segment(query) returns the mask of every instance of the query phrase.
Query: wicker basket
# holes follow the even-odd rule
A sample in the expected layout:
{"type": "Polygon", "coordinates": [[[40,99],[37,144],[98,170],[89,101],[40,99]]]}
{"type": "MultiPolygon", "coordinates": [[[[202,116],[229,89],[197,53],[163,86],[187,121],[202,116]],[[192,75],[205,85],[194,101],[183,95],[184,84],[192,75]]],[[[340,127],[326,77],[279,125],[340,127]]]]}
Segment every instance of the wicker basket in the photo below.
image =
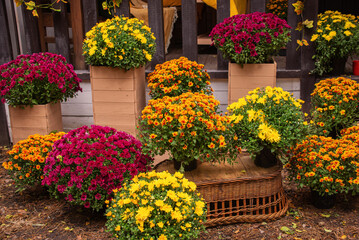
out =
{"type": "MultiPolygon", "coordinates": [[[[207,203],[207,221],[205,225],[208,227],[212,226],[229,224],[241,222],[260,222],[273,220],[279,218],[285,214],[288,208],[288,203],[283,191],[281,171],[278,166],[266,169],[256,167],[248,156],[242,156],[240,161],[234,165],[201,163],[196,171],[186,172],[185,175],[188,179],[195,182],[199,191],[207,203]],[[240,176],[233,177],[235,174],[240,176]]],[[[172,173],[175,171],[171,162],[165,161],[156,166],[157,171],[167,170],[172,173]]]]}

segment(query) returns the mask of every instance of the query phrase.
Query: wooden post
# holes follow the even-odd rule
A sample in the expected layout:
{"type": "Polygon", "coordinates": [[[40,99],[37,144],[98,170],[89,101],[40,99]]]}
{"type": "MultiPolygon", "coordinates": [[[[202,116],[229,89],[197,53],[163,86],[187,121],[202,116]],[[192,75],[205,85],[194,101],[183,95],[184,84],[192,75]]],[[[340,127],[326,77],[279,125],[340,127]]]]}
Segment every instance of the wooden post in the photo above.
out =
{"type": "Polygon", "coordinates": [[[195,0],[182,0],[182,43],[183,55],[189,59],[190,60],[194,61],[198,61],[198,55],[197,34],[197,24],[196,20],[197,12],[197,4],[195,0]]]}
{"type": "Polygon", "coordinates": [[[310,71],[314,69],[315,63],[312,57],[315,53],[314,44],[310,40],[317,26],[318,2],[318,0],[313,0],[309,1],[306,1],[303,12],[303,19],[313,20],[313,28],[309,29],[304,27],[304,39],[306,39],[310,45],[301,47],[301,68],[300,91],[301,100],[305,101],[303,108],[304,112],[309,112],[310,108],[310,95],[314,89],[314,85],[316,80],[314,75],[309,75],[310,71]]]}
{"type": "Polygon", "coordinates": [[[60,3],[55,4],[55,8],[60,9],[62,10],[58,12],[54,11],[53,14],[53,18],[55,37],[57,53],[61,55],[66,58],[67,62],[71,63],[70,62],[70,48],[69,37],[68,28],[67,13],[65,4],[62,2],[58,2],[60,3]]]}
{"type": "Polygon", "coordinates": [[[21,8],[23,16],[23,22],[25,34],[25,45],[26,49],[22,49],[24,54],[29,54],[36,53],[41,51],[40,38],[39,36],[38,21],[37,17],[33,16],[31,11],[27,10],[25,4],[22,4],[21,8]]]}
{"type": "Polygon", "coordinates": [[[86,67],[83,55],[82,54],[82,43],[84,38],[83,27],[83,21],[81,4],[81,0],[72,0],[70,1],[71,11],[71,19],[72,35],[73,41],[74,55],[73,64],[76,70],[84,70],[86,67]]]}
{"type": "Polygon", "coordinates": [[[94,26],[95,26],[98,21],[98,17],[97,4],[96,0],[82,0],[82,9],[83,15],[84,29],[85,33],[89,31],[94,26]]]}
{"type": "Polygon", "coordinates": [[[163,5],[162,1],[154,0],[148,0],[148,12],[151,14],[148,14],[149,21],[149,25],[156,38],[156,51],[151,62],[151,68],[154,69],[157,64],[162,64],[165,60],[165,43],[164,39],[163,9],[163,5]]]}
{"type": "Polygon", "coordinates": [[[121,3],[119,8],[116,7],[116,10],[115,15],[129,17],[130,15],[130,9],[129,0],[122,0],[122,3],[121,3]]]}
{"type": "Polygon", "coordinates": [[[297,27],[299,20],[300,22],[300,17],[294,12],[294,8],[292,4],[296,2],[298,0],[288,0],[288,15],[287,13],[288,24],[292,27],[291,32],[291,41],[288,42],[286,52],[286,69],[300,69],[301,67],[301,61],[298,60],[301,58],[301,51],[299,48],[297,51],[297,39],[301,39],[301,32],[294,29],[297,27]]]}
{"type": "MultiPolygon", "coordinates": [[[[12,58],[12,49],[9,29],[7,16],[6,11],[5,0],[1,0],[0,3],[0,25],[2,26],[0,29],[0,65],[5,63],[11,60],[12,58]]],[[[5,107],[4,105],[0,100],[0,145],[9,145],[10,141],[7,121],[6,116],[5,107]]]]}
{"type": "Polygon", "coordinates": [[[265,12],[266,6],[266,0],[251,0],[250,3],[250,11],[253,12],[265,12]]]}
{"type": "MultiPolygon", "coordinates": [[[[217,0],[217,24],[220,23],[226,18],[230,17],[230,1],[228,0],[217,0]]],[[[228,61],[223,58],[223,54],[218,50],[217,57],[217,69],[220,70],[227,70],[228,68],[228,61]]]]}

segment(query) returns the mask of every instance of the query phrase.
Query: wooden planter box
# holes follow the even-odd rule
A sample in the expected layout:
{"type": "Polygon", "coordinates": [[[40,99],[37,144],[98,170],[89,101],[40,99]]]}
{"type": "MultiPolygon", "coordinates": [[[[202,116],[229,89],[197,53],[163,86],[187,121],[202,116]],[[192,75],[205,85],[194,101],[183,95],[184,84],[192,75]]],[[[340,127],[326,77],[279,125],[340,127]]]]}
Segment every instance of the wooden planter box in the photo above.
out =
{"type": "Polygon", "coordinates": [[[36,105],[32,107],[26,106],[22,109],[20,106],[16,107],[9,106],[9,111],[11,128],[12,132],[12,141],[15,145],[18,141],[26,139],[30,135],[37,134],[44,135],[48,134],[52,131],[62,131],[63,129],[62,121],[61,106],[60,102],[56,103],[56,104],[36,105]]]}
{"type": "MultiPolygon", "coordinates": [[[[207,217],[206,226],[212,226],[229,224],[241,222],[260,222],[273,220],[282,217],[286,212],[288,208],[288,202],[285,196],[282,185],[281,166],[276,166],[269,168],[261,168],[256,166],[248,154],[241,154],[240,158],[232,165],[225,163],[199,163],[198,168],[189,172],[185,172],[185,177],[191,181],[195,182],[198,190],[207,203],[207,217]]],[[[155,167],[156,171],[162,171],[166,170],[173,174],[175,170],[172,162],[167,160],[160,163],[155,167]]]]}
{"type": "Polygon", "coordinates": [[[120,131],[124,131],[136,136],[137,130],[137,119],[141,116],[141,112],[145,105],[145,68],[143,67],[127,71],[117,68],[98,66],[90,66],[90,74],[92,93],[92,97],[94,120],[94,125],[99,125],[112,127],[120,131]]]}
{"type": "Polygon", "coordinates": [[[258,87],[264,87],[268,86],[275,87],[276,85],[276,77],[277,65],[275,61],[274,63],[256,64],[244,64],[242,68],[241,65],[234,63],[229,63],[228,76],[228,104],[239,101],[237,99],[247,96],[248,92],[258,87]]]}

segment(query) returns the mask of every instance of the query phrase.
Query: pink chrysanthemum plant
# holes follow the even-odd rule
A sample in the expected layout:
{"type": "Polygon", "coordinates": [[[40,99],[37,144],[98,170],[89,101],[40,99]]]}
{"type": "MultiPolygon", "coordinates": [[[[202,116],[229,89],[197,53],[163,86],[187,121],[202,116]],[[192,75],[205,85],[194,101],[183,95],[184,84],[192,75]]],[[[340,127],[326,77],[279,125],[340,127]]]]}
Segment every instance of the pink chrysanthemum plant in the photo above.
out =
{"type": "Polygon", "coordinates": [[[79,205],[98,211],[105,206],[105,201],[111,198],[114,189],[121,188],[124,181],[131,179],[139,173],[149,171],[153,159],[143,154],[141,150],[142,146],[140,142],[132,136],[124,132],[118,131],[112,128],[93,125],[90,127],[85,126],[72,130],[61,139],[54,144],[52,152],[48,156],[44,170],[44,177],[42,184],[48,187],[51,194],[57,198],[63,197],[72,204],[79,205]]]}
{"type": "Polygon", "coordinates": [[[281,48],[285,47],[290,38],[290,27],[285,20],[271,13],[254,12],[249,14],[236,15],[225,19],[214,27],[210,34],[213,44],[223,53],[224,57],[232,62],[240,64],[255,63],[263,63],[272,62],[271,57],[276,54],[281,48]]]}
{"type": "Polygon", "coordinates": [[[20,55],[14,60],[0,66],[0,98],[3,103],[7,102],[9,105],[14,106],[23,105],[28,106],[52,103],[55,103],[59,101],[64,101],[75,96],[77,92],[82,90],[79,84],[81,81],[73,69],[72,65],[67,63],[65,58],[60,55],[50,53],[43,52],[30,55],[20,55]]]}

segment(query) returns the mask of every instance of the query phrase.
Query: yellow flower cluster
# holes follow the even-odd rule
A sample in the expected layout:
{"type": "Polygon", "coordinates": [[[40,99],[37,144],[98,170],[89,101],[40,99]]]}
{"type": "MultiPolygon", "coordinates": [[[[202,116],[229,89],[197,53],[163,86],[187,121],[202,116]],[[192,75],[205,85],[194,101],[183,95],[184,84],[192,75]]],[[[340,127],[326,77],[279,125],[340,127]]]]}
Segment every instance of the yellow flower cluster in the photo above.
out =
{"type": "Polygon", "coordinates": [[[155,69],[152,73],[148,74],[148,86],[150,89],[150,94],[153,99],[160,98],[164,96],[177,96],[185,92],[191,91],[192,92],[200,92],[202,91],[207,94],[211,94],[213,90],[210,86],[210,77],[207,72],[202,68],[205,66],[194,61],[191,61],[184,57],[180,57],[179,59],[175,59],[156,65],[155,69]]]}
{"type": "Polygon", "coordinates": [[[123,68],[128,69],[144,65],[145,62],[152,60],[152,56],[155,51],[155,38],[150,28],[145,25],[144,22],[134,18],[121,17],[115,16],[114,18],[106,20],[105,22],[97,23],[91,30],[87,32],[83,44],[83,50],[87,63],[94,65],[103,65],[123,68]],[[134,63],[129,63],[123,59],[130,58],[134,63]],[[131,67],[126,67],[126,64],[130,64],[131,67]]]}
{"type": "Polygon", "coordinates": [[[62,132],[52,133],[48,135],[31,135],[26,139],[20,141],[14,145],[12,149],[8,151],[9,157],[9,161],[3,163],[2,166],[6,169],[12,174],[15,181],[20,184],[22,181],[25,185],[27,184],[31,184],[36,182],[40,182],[43,177],[42,170],[49,152],[51,152],[53,143],[59,139],[66,133],[62,132]]]}
{"type": "Polygon", "coordinates": [[[268,11],[269,12],[274,14],[283,19],[286,19],[287,15],[288,7],[288,0],[269,0],[266,6],[268,11]]]}
{"type": "Polygon", "coordinates": [[[279,88],[266,87],[264,91],[259,88],[249,92],[247,96],[239,99],[237,102],[231,104],[228,109],[232,114],[230,117],[231,122],[235,124],[244,124],[244,120],[248,122],[249,125],[253,121],[258,122],[258,136],[261,140],[271,142],[271,143],[280,141],[281,137],[278,131],[272,126],[268,122],[268,117],[264,112],[263,107],[267,106],[278,105],[283,106],[287,103],[293,104],[296,108],[301,109],[301,103],[304,101],[294,99],[289,92],[283,91],[283,89],[279,88]],[[259,107],[256,111],[254,106],[259,107]]]}
{"type": "Polygon", "coordinates": [[[158,172],[152,171],[145,173],[141,173],[133,178],[129,184],[125,184],[120,190],[114,190],[115,195],[108,207],[106,215],[109,220],[107,224],[114,229],[114,235],[120,239],[131,239],[127,237],[136,233],[137,240],[144,236],[148,239],[174,239],[186,235],[192,235],[195,237],[203,227],[201,223],[205,220],[206,212],[206,205],[204,201],[196,191],[196,184],[183,177],[182,173],[177,172],[173,175],[167,172],[158,172]]]}
{"type": "Polygon", "coordinates": [[[356,126],[342,131],[343,134],[348,134],[349,136],[343,135],[342,139],[335,139],[314,135],[310,136],[291,150],[292,155],[290,160],[286,167],[289,168],[292,178],[298,182],[311,187],[311,188],[323,193],[327,193],[331,194],[339,192],[346,192],[349,190],[359,191],[359,146],[357,141],[359,138],[359,127],[356,126]]]}
{"type": "Polygon", "coordinates": [[[351,30],[358,27],[358,18],[352,15],[348,14],[343,14],[337,11],[326,11],[326,12],[318,15],[318,24],[317,33],[312,36],[311,41],[316,41],[320,37],[324,38],[328,42],[330,41],[339,34],[342,36],[349,36],[353,35],[351,30]]]}

